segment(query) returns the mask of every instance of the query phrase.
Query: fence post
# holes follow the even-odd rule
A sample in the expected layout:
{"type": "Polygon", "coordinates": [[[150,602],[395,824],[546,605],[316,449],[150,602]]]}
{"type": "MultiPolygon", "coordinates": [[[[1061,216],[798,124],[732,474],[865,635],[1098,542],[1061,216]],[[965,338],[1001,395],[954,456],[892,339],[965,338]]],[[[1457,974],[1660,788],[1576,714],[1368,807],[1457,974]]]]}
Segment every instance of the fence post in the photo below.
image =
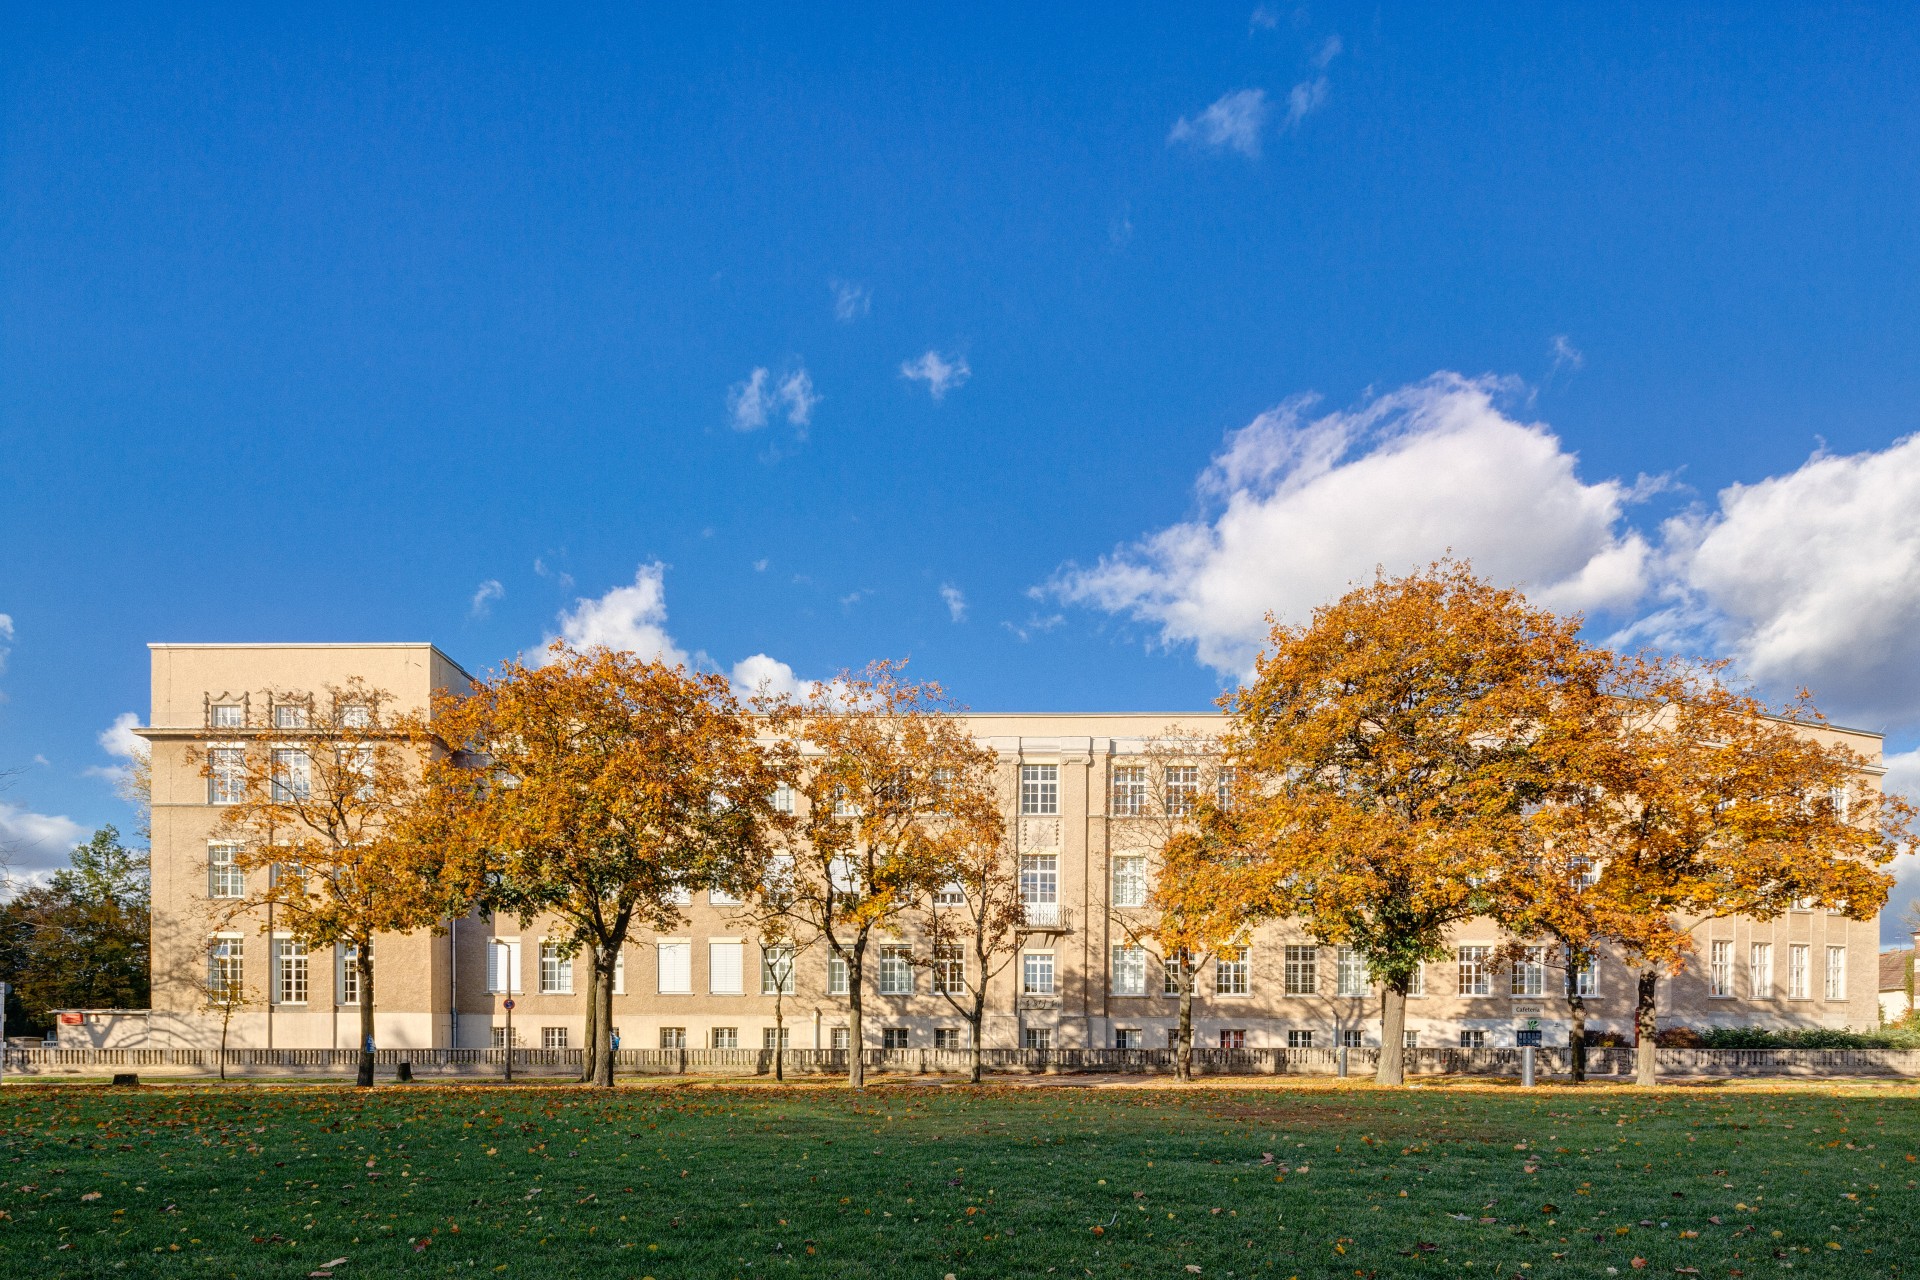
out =
{"type": "Polygon", "coordinates": [[[1536,1082],[1535,1048],[1530,1045],[1521,1047],[1522,1086],[1530,1088],[1534,1087],[1536,1082]]]}
{"type": "Polygon", "coordinates": [[[1343,1044],[1338,1051],[1338,1060],[1337,1073],[1339,1078],[1347,1078],[1349,1073],[1349,1048],[1343,1044]]]}

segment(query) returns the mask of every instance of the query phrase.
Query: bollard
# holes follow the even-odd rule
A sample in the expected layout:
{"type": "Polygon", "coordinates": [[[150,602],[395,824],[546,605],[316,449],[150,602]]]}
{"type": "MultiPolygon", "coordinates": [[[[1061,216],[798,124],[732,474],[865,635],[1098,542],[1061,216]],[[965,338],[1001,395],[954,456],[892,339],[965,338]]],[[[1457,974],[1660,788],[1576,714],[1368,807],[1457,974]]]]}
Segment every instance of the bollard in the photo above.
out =
{"type": "Polygon", "coordinates": [[[1338,1077],[1343,1079],[1348,1077],[1349,1071],[1349,1048],[1344,1045],[1339,1048],[1337,1071],[1338,1077]]]}
{"type": "Polygon", "coordinates": [[[1535,1048],[1530,1045],[1521,1047],[1522,1086],[1530,1088],[1535,1086],[1536,1080],[1535,1048]]]}
{"type": "Polygon", "coordinates": [[[139,1081],[137,1073],[115,1073],[112,1078],[112,1087],[138,1087],[139,1081]]]}
{"type": "Polygon", "coordinates": [[[413,1082],[412,1065],[410,1061],[402,1061],[397,1065],[396,1082],[409,1083],[413,1082]]]}

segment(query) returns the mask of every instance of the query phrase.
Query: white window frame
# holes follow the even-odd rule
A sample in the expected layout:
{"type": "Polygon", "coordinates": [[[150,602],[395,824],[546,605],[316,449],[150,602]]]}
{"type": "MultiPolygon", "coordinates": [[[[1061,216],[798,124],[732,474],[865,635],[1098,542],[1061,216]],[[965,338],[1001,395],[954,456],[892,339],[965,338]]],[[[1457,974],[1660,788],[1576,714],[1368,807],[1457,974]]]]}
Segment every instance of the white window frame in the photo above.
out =
{"type": "Polygon", "coordinates": [[[827,958],[826,995],[846,998],[850,992],[850,967],[845,958],[830,952],[827,958]]]}
{"type": "Polygon", "coordinates": [[[1788,999],[1807,999],[1810,995],[1811,944],[1793,943],[1788,947],[1788,999]]]}
{"type": "Polygon", "coordinates": [[[359,977],[357,958],[358,947],[354,944],[340,944],[336,949],[339,963],[338,976],[339,1003],[343,1006],[357,1007],[360,1002],[359,977]]]}
{"type": "Polygon", "coordinates": [[[244,995],[244,935],[237,932],[224,932],[211,935],[208,948],[208,966],[206,987],[210,997],[219,999],[223,990],[231,1001],[238,1002],[244,995]]]}
{"type": "Polygon", "coordinates": [[[960,943],[940,943],[933,946],[930,971],[934,994],[963,994],[967,991],[966,950],[960,943]]]}
{"type": "Polygon", "coordinates": [[[733,1050],[739,1048],[739,1029],[734,1026],[715,1026],[710,1029],[709,1038],[709,1047],[715,1050],[733,1050]]]}
{"type": "Polygon", "coordinates": [[[1030,996],[1051,996],[1057,994],[1057,974],[1055,956],[1052,951],[1029,951],[1022,954],[1022,994],[1030,996]]]}
{"type": "Polygon", "coordinates": [[[1055,853],[1022,853],[1019,865],[1019,888],[1024,918],[1028,924],[1049,926],[1059,923],[1059,855],[1055,853]]]}
{"type": "Polygon", "coordinates": [[[243,846],[237,841],[209,841],[207,845],[208,853],[208,897],[217,900],[234,900],[244,898],[246,893],[245,872],[234,863],[243,846]]]}
{"type": "Polygon", "coordinates": [[[1112,949],[1111,980],[1111,993],[1116,996],[1140,997],[1146,994],[1147,953],[1143,946],[1130,944],[1115,944],[1112,949]]]}
{"type": "Polygon", "coordinates": [[[550,940],[542,940],[539,949],[539,993],[545,995],[570,995],[574,993],[573,976],[573,956],[563,954],[562,943],[550,940]]]}
{"type": "Polygon", "coordinates": [[[311,973],[310,956],[305,943],[288,935],[276,934],[273,939],[275,1004],[287,1006],[304,1006],[309,1003],[311,992],[311,973]]]}
{"type": "Polygon", "coordinates": [[[1492,977],[1490,959],[1492,947],[1482,944],[1466,944],[1457,948],[1458,978],[1458,993],[1462,998],[1492,996],[1492,977]]]}
{"type": "Polygon", "coordinates": [[[494,937],[489,940],[487,975],[489,994],[523,994],[521,956],[521,942],[519,938],[494,937]]]}
{"type": "Polygon", "coordinates": [[[1367,996],[1370,991],[1367,969],[1363,958],[1356,947],[1343,945],[1336,948],[1336,995],[1341,997],[1358,998],[1367,996]]]}
{"type": "Polygon", "coordinates": [[[1114,767],[1112,780],[1111,815],[1117,817],[1135,817],[1144,814],[1147,808],[1148,786],[1147,769],[1143,766],[1128,765],[1114,767]]]}
{"type": "Polygon", "coordinates": [[[795,992],[796,949],[788,943],[762,947],[761,966],[761,995],[792,996],[795,992]]]}
{"type": "Polygon", "coordinates": [[[1598,956],[1589,956],[1582,966],[1575,973],[1575,995],[1582,997],[1596,997],[1600,994],[1599,977],[1600,968],[1598,956]]]}
{"type": "Polygon", "coordinates": [[[1250,995],[1251,989],[1251,948],[1247,945],[1225,948],[1216,956],[1213,994],[1217,997],[1237,997],[1250,995]]]}
{"type": "Polygon", "coordinates": [[[541,1031],[541,1049],[548,1049],[564,1050],[570,1047],[569,1042],[568,1028],[564,1026],[542,1026],[541,1031]]]}
{"type": "Polygon", "coordinates": [[[687,1046],[687,1035],[685,1027],[675,1026],[659,1028],[659,1045],[662,1050],[684,1050],[687,1046]]]}
{"type": "Polygon", "coordinates": [[[659,995],[692,995],[692,942],[686,939],[666,939],[656,942],[656,988],[659,995]]]}
{"type": "Polygon", "coordinates": [[[245,711],[243,705],[236,703],[217,703],[209,705],[208,718],[208,727],[214,729],[238,729],[245,728],[245,711]]]}
{"type": "Polygon", "coordinates": [[[1287,1049],[1314,1049],[1314,1031],[1310,1029],[1289,1029],[1287,1033],[1287,1049]]]}
{"type": "Polygon", "coordinates": [[[1519,998],[1541,998],[1545,997],[1546,951],[1545,946],[1528,947],[1523,955],[1513,961],[1510,978],[1510,995],[1519,998]]]}
{"type": "Polygon", "coordinates": [[[270,793],[273,802],[279,804],[301,802],[312,798],[312,764],[310,752],[305,747],[291,746],[275,746],[270,749],[269,765],[270,793]]]}
{"type": "Polygon", "coordinates": [[[1826,950],[1826,961],[1824,979],[1825,999],[1829,1001],[1844,1001],[1847,997],[1847,948],[1843,946],[1827,945],[1826,950]]]}
{"type": "Polygon", "coordinates": [[[1057,816],[1060,812],[1060,766],[1056,764],[1022,764],[1020,768],[1020,816],[1057,816]]]}
{"type": "Polygon", "coordinates": [[[745,945],[743,940],[734,938],[709,939],[709,995],[736,996],[745,994],[745,945]]]}
{"type": "Polygon", "coordinates": [[[1023,1035],[1023,1047],[1029,1051],[1050,1052],[1053,1047],[1053,1029],[1049,1027],[1025,1027],[1023,1035]]]}
{"type": "Polygon", "coordinates": [[[1199,767],[1195,765],[1167,766],[1164,772],[1163,805],[1165,814],[1170,817],[1181,817],[1190,816],[1197,806],[1200,786],[1199,767]]]}
{"type": "Polygon", "coordinates": [[[878,948],[876,959],[876,993],[885,996],[905,996],[915,994],[910,946],[903,943],[881,943],[878,948]]]}
{"type": "Polygon", "coordinates": [[[1752,942],[1749,948],[1749,997],[1755,999],[1771,999],[1774,994],[1772,942],[1752,942]]]}
{"type": "Polygon", "coordinates": [[[1317,945],[1287,944],[1284,949],[1283,960],[1284,994],[1288,996],[1309,996],[1318,994],[1318,969],[1319,949],[1317,945]]]}
{"type": "Polygon", "coordinates": [[[1112,905],[1117,908],[1137,908],[1146,906],[1148,894],[1147,859],[1143,854],[1115,855],[1112,861],[1112,905]]]}
{"type": "Polygon", "coordinates": [[[1733,943],[1731,939],[1711,939],[1709,943],[1708,984],[1708,994],[1710,998],[1731,998],[1733,994],[1733,943]]]}
{"type": "Polygon", "coordinates": [[[213,805],[229,805],[244,802],[246,787],[245,745],[237,743],[215,743],[207,748],[208,770],[208,804],[213,805]]]}

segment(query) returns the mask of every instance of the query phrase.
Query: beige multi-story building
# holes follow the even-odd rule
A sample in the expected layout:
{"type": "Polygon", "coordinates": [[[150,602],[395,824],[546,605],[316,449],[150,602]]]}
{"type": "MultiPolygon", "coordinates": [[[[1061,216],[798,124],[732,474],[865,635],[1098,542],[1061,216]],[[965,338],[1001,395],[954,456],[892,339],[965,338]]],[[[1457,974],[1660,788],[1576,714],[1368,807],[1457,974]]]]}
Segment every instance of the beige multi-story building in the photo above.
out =
{"type": "MultiPolygon", "coordinates": [[[[426,708],[435,689],[464,689],[468,673],[430,644],[380,645],[152,645],[153,849],[153,1015],[143,1024],[121,1023],[114,1042],[204,1046],[218,1039],[221,1018],[205,1006],[210,965],[240,974],[253,1001],[231,1017],[233,1046],[353,1047],[358,1033],[357,993],[343,955],[307,952],[261,910],[245,924],[219,923],[251,891],[219,830],[222,794],[192,753],[221,739],[271,738],[277,719],[321,689],[357,677],[391,694],[399,710],[426,708]]],[[[1017,958],[989,984],[988,1047],[1165,1047],[1178,1013],[1160,955],[1137,934],[1154,868],[1155,824],[1213,780],[1206,767],[1179,763],[1158,744],[1211,739],[1223,726],[1215,714],[974,714],[968,724],[1002,758],[1028,924],[1017,958]]],[[[485,1047],[505,1044],[508,999],[518,1045],[578,1047],[585,1023],[585,960],[566,958],[551,922],[474,914],[427,932],[377,941],[377,1037],[382,1047],[485,1047]]],[[[1868,1027],[1877,1023],[1877,925],[1810,908],[1769,920],[1701,921],[1694,963],[1660,988],[1662,1025],[1868,1027]]],[[[620,960],[613,1015],[623,1048],[771,1048],[777,975],[730,899],[703,888],[683,895],[681,928],[631,939],[620,960]]],[[[1241,948],[1206,961],[1195,989],[1196,1044],[1227,1047],[1322,1047],[1378,1044],[1379,994],[1354,956],[1283,922],[1256,930],[1241,948]]],[[[1509,941],[1490,920],[1456,928],[1451,958],[1427,965],[1408,1009],[1407,1038],[1420,1046],[1565,1044],[1564,975],[1548,951],[1517,963],[1497,949],[1509,941]]],[[[912,935],[882,940],[869,956],[863,1004],[866,1047],[963,1047],[967,1029],[912,935]]],[[[789,1048],[846,1047],[846,974],[818,944],[795,956],[782,1005],[789,1048]]],[[[1630,1033],[1634,976],[1609,956],[1582,978],[1592,1031],[1630,1033]]],[[[1879,736],[1832,729],[1874,766],[1860,785],[1878,787],[1879,736]]]]}

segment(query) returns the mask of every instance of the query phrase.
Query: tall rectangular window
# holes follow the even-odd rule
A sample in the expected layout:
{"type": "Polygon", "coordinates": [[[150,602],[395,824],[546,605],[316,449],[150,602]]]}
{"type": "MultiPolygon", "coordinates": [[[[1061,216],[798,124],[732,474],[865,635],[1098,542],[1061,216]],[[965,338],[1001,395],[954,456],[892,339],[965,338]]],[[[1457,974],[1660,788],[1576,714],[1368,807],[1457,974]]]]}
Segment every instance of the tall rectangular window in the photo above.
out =
{"type": "Polygon", "coordinates": [[[1424,962],[1416,962],[1410,977],[1408,992],[1408,998],[1423,997],[1427,994],[1425,984],[1425,967],[1424,962]]]}
{"type": "Polygon", "coordinates": [[[788,783],[781,783],[776,786],[773,795],[773,807],[776,812],[789,815],[794,814],[794,790],[788,783]]]}
{"type": "Polygon", "coordinates": [[[208,996],[217,1003],[238,1002],[244,998],[243,976],[244,938],[238,934],[224,934],[214,936],[209,947],[208,984],[208,996]]]}
{"type": "Polygon", "coordinates": [[[210,842],[208,848],[209,897],[216,899],[240,899],[245,895],[245,876],[235,862],[241,846],[233,842],[210,842]]]}
{"type": "Polygon", "coordinates": [[[1191,979],[1193,962],[1191,958],[1184,960],[1178,952],[1166,958],[1163,965],[1163,994],[1171,996],[1182,994],[1182,970],[1183,964],[1190,969],[1186,976],[1191,979]]]}
{"type": "Polygon", "coordinates": [[[1582,997],[1593,997],[1599,995],[1599,963],[1597,957],[1589,957],[1575,970],[1575,994],[1582,997]]]}
{"type": "Polygon", "coordinates": [[[1458,993],[1462,996],[1486,996],[1492,994],[1492,976],[1489,961],[1490,947],[1483,945],[1466,945],[1458,948],[1458,993]]]}
{"type": "Polygon", "coordinates": [[[1727,997],[1732,995],[1733,944],[1731,940],[1714,940],[1710,942],[1709,961],[1709,995],[1713,997],[1727,997]]]}
{"type": "Polygon", "coordinates": [[[691,994],[691,941],[673,941],[657,943],[658,993],[663,994],[691,994]]]}
{"type": "Polygon", "coordinates": [[[245,800],[245,748],[238,746],[212,746],[207,751],[209,780],[209,803],[215,805],[237,804],[245,800]]]}
{"type": "Polygon", "coordinates": [[[1284,950],[1284,967],[1285,995],[1311,995],[1317,993],[1317,969],[1318,947],[1310,945],[1287,945],[1284,950]]]}
{"type": "Polygon", "coordinates": [[[540,945],[539,958],[539,970],[540,992],[544,994],[571,994],[573,990],[573,961],[571,955],[565,953],[559,943],[543,941],[540,945]]]}
{"type": "Polygon", "coordinates": [[[844,957],[830,954],[827,958],[827,995],[846,997],[849,993],[849,967],[844,957]]]}
{"type": "Polygon", "coordinates": [[[879,995],[909,995],[913,993],[913,981],[909,947],[903,944],[882,944],[879,949],[877,983],[879,995]]]}
{"type": "Polygon", "coordinates": [[[1250,946],[1224,948],[1217,958],[1214,991],[1216,996],[1248,995],[1250,987],[1250,946]]]}
{"type": "Polygon", "coordinates": [[[966,967],[964,950],[961,945],[954,943],[940,943],[933,948],[932,981],[934,993],[961,994],[966,991],[966,967]]]}
{"type": "Polygon", "coordinates": [[[1023,994],[1030,995],[1048,996],[1055,994],[1055,959],[1052,953],[1030,953],[1023,954],[1023,994]]]}
{"type": "Polygon", "coordinates": [[[626,980],[625,947],[616,952],[613,976],[613,994],[617,996],[624,996],[626,992],[626,980]]]}
{"type": "Polygon", "coordinates": [[[1749,950],[1749,990],[1751,998],[1760,999],[1771,998],[1773,994],[1772,947],[1771,943],[1752,943],[1749,950]]]}
{"type": "Polygon", "coordinates": [[[795,951],[791,945],[776,945],[763,949],[761,972],[761,994],[766,995],[793,995],[795,991],[794,977],[795,951]]]}
{"type": "Polygon", "coordinates": [[[1113,770],[1112,816],[1127,817],[1138,816],[1145,812],[1148,792],[1147,771],[1143,766],[1122,766],[1113,770]]]}
{"type": "Polygon", "coordinates": [[[1357,949],[1351,946],[1340,946],[1337,951],[1337,995],[1344,997],[1363,997],[1367,995],[1369,986],[1367,970],[1363,959],[1357,949]]]}
{"type": "Polygon", "coordinates": [[[1113,906],[1117,908],[1136,908],[1145,906],[1147,898],[1147,883],[1146,860],[1145,856],[1125,855],[1113,858],[1113,906]]]}
{"type": "Polygon", "coordinates": [[[1843,946],[1827,946],[1826,951],[1825,998],[1829,1000],[1843,1000],[1847,997],[1846,984],[1846,969],[1847,949],[1843,946]]]}
{"type": "Polygon", "coordinates": [[[1794,999],[1803,999],[1808,997],[1810,993],[1809,985],[1810,947],[1806,944],[1790,944],[1789,952],[1788,997],[1794,999]]]}
{"type": "Polygon", "coordinates": [[[341,967],[340,986],[340,1004],[348,1006],[356,1006],[360,1003],[361,983],[358,963],[359,947],[348,943],[340,948],[341,967]]]}
{"type": "Polygon", "coordinates": [[[521,965],[521,943],[516,939],[495,938],[489,942],[487,978],[489,993],[510,994],[522,992],[521,965]]]}
{"type": "Polygon", "coordinates": [[[1048,926],[1057,924],[1059,916],[1058,897],[1058,854],[1023,854],[1020,861],[1019,884],[1025,919],[1030,924],[1048,926]]]}
{"type": "Polygon", "coordinates": [[[1545,985],[1545,947],[1529,947],[1521,958],[1515,960],[1512,966],[1510,994],[1517,997],[1540,997],[1544,995],[1545,985]]]}
{"type": "Polygon", "coordinates": [[[1199,770],[1197,766],[1170,766],[1165,771],[1165,812],[1170,816],[1186,816],[1192,813],[1198,797],[1199,779],[1199,770]]]}
{"type": "Polygon", "coordinates": [[[1135,945],[1118,945],[1113,947],[1111,972],[1112,994],[1119,996],[1141,996],[1145,994],[1146,982],[1146,953],[1143,947],[1135,945]]]}
{"type": "Polygon", "coordinates": [[[272,800],[276,803],[294,803],[309,799],[311,790],[310,761],[306,750],[298,748],[274,748],[271,753],[272,800]]]}
{"type": "Polygon", "coordinates": [[[1059,814],[1059,765],[1022,765],[1020,772],[1020,811],[1022,815],[1039,816],[1050,816],[1059,814]]]}
{"type": "Polygon", "coordinates": [[[1231,812],[1235,806],[1235,795],[1237,788],[1237,770],[1230,766],[1219,768],[1216,774],[1215,785],[1215,802],[1218,809],[1223,812],[1231,812]]]}
{"type": "Polygon", "coordinates": [[[709,942],[709,993],[717,995],[740,995],[744,993],[744,943],[737,940],[714,940],[709,942]]]}
{"type": "Polygon", "coordinates": [[[296,939],[282,938],[277,941],[277,1002],[284,1005],[303,1005],[308,1002],[309,982],[309,959],[306,944],[296,939]]]}

